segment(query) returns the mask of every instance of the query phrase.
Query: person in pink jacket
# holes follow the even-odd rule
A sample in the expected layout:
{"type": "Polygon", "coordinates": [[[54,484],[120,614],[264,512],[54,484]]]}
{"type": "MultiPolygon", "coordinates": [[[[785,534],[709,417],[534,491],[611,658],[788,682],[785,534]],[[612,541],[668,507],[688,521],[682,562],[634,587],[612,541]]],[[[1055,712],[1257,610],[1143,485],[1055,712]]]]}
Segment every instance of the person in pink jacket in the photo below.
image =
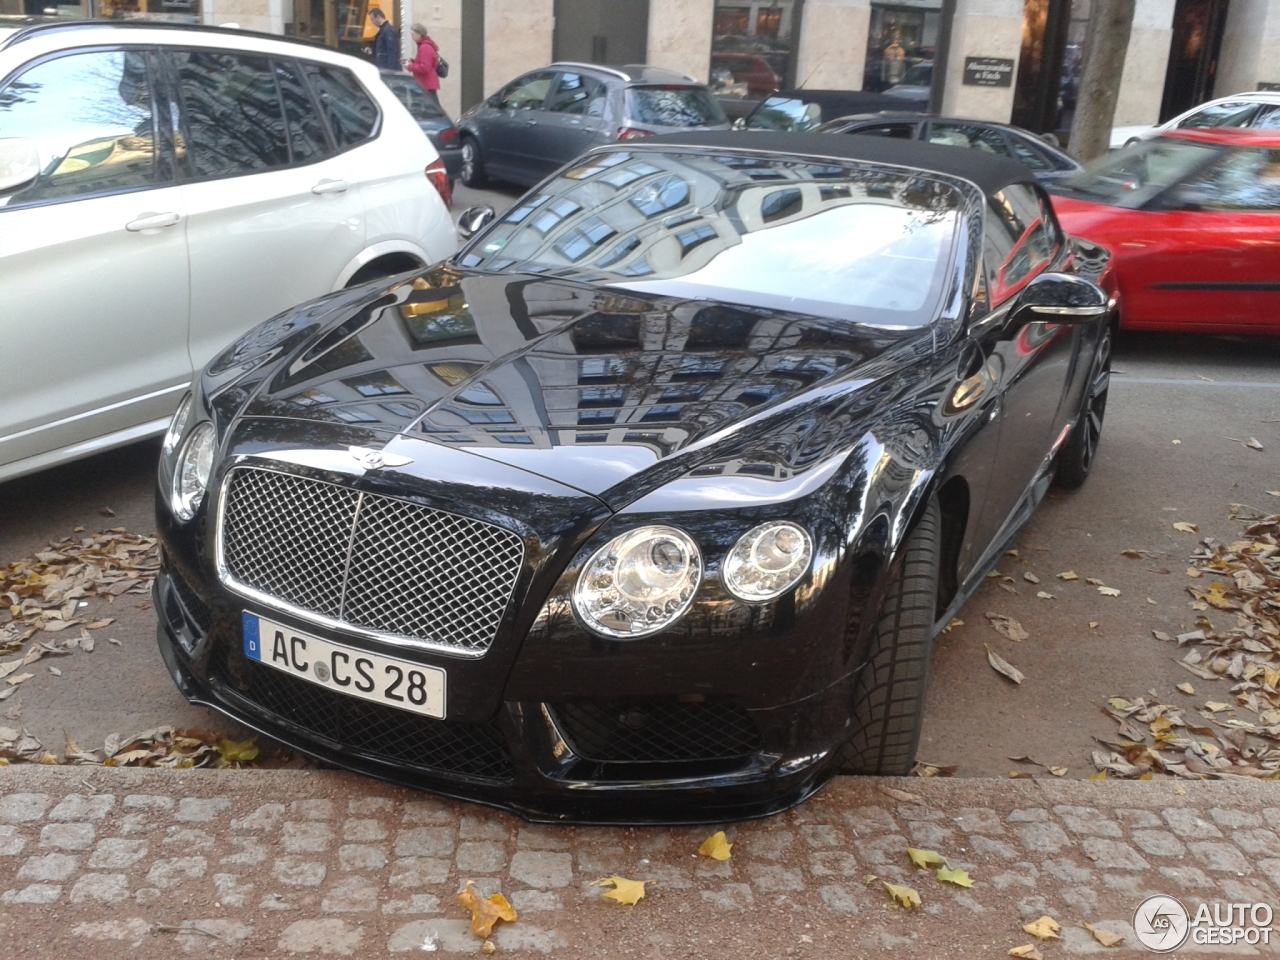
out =
{"type": "Polygon", "coordinates": [[[438,92],[440,87],[438,72],[439,56],[438,48],[434,40],[429,37],[426,27],[420,23],[414,23],[411,27],[411,35],[417,46],[417,56],[411,60],[405,58],[402,62],[406,69],[413,74],[425,91],[439,104],[438,92]]]}

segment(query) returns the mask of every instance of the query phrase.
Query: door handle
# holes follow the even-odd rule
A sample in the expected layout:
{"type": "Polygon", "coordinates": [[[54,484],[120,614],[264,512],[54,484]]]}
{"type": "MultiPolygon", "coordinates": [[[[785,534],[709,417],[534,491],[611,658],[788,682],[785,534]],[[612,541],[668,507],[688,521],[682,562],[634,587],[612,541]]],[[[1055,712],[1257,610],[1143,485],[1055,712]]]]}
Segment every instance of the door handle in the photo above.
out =
{"type": "Polygon", "coordinates": [[[125,225],[126,231],[147,233],[157,231],[162,228],[175,225],[181,221],[181,215],[175,212],[155,213],[142,213],[136,218],[125,225]]]}
{"type": "Polygon", "coordinates": [[[316,195],[321,195],[341,193],[346,192],[349,186],[347,181],[339,179],[325,179],[320,181],[311,188],[311,192],[316,195]]]}

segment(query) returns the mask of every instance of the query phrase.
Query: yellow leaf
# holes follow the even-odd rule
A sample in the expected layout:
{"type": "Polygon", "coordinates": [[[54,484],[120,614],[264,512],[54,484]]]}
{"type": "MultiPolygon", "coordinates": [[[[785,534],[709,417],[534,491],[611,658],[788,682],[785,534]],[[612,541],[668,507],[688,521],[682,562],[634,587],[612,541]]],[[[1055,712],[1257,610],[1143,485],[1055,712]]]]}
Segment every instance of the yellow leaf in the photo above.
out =
{"type": "Polygon", "coordinates": [[[1175,522],[1172,525],[1175,530],[1186,533],[1196,533],[1200,531],[1198,525],[1186,522],[1175,522]]]}
{"type": "Polygon", "coordinates": [[[935,851],[907,847],[907,852],[912,862],[918,867],[924,868],[932,865],[946,863],[945,859],[935,851]]]}
{"type": "Polygon", "coordinates": [[[1092,781],[1104,781],[1107,779],[1106,770],[1093,774],[1088,779],[1092,781]]]}
{"type": "Polygon", "coordinates": [[[468,880],[463,891],[457,895],[457,901],[472,912],[471,928],[474,935],[482,939],[487,939],[498,921],[515,922],[518,918],[515,910],[501,893],[497,893],[483,900],[474,889],[474,881],[468,880]]]}
{"type": "Polygon", "coordinates": [[[1098,928],[1086,922],[1082,922],[1081,926],[1090,932],[1096,940],[1105,947],[1117,946],[1124,941],[1124,937],[1110,931],[1098,928]]]}
{"type": "Polygon", "coordinates": [[[1192,684],[1188,682],[1176,684],[1176,689],[1188,695],[1195,695],[1195,690],[1192,684]]]}
{"type": "Polygon", "coordinates": [[[1112,697],[1107,701],[1109,706],[1113,709],[1118,710],[1124,710],[1129,709],[1133,705],[1131,701],[1120,697],[1112,697]]]}
{"type": "Polygon", "coordinates": [[[1121,595],[1121,591],[1116,588],[1104,586],[1098,586],[1097,589],[1101,595],[1109,597],[1117,597],[1121,595]]]}
{"type": "Polygon", "coordinates": [[[921,900],[917,891],[909,887],[890,883],[882,880],[887,891],[896,902],[909,909],[921,907],[921,900]]]}
{"type": "Polygon", "coordinates": [[[1091,621],[1087,624],[1090,629],[1095,629],[1101,624],[1097,621],[1091,621]]]}
{"type": "Polygon", "coordinates": [[[965,888],[971,888],[974,884],[966,870],[958,869],[954,869],[946,867],[939,867],[936,872],[936,876],[939,881],[952,883],[965,888]]]}
{"type": "Polygon", "coordinates": [[[1149,726],[1153,734],[1157,735],[1167,733],[1172,729],[1173,725],[1169,719],[1165,717],[1157,717],[1149,726]]]}
{"type": "Polygon", "coordinates": [[[1076,580],[1079,579],[1078,575],[1073,571],[1068,571],[1057,574],[1057,578],[1066,581],[1076,580]]]}
{"type": "Polygon", "coordinates": [[[223,761],[228,763],[237,762],[249,762],[259,757],[259,751],[256,745],[256,737],[242,742],[237,742],[226,739],[219,741],[216,748],[223,761]]]}
{"type": "Polygon", "coordinates": [[[624,905],[634,905],[645,896],[645,884],[650,881],[641,881],[631,880],[618,876],[606,877],[592,882],[592,886],[613,887],[602,896],[624,905]]]}
{"type": "Polygon", "coordinates": [[[733,845],[727,841],[726,833],[719,831],[704,841],[698,849],[699,855],[721,861],[726,861],[730,859],[733,845]]]}
{"type": "Polygon", "coordinates": [[[1043,956],[1033,944],[1027,944],[1022,946],[1016,947],[1010,950],[1008,955],[1012,957],[1021,958],[1025,960],[1044,960],[1043,956]]]}
{"type": "Polygon", "coordinates": [[[1065,776],[1068,771],[1068,768],[1060,766],[1050,766],[1048,769],[1051,774],[1057,777],[1065,776]]]}
{"type": "Polygon", "coordinates": [[[1052,917],[1042,915],[1040,919],[1023,927],[1023,931],[1041,940],[1054,939],[1060,939],[1059,934],[1061,927],[1052,917]]]}

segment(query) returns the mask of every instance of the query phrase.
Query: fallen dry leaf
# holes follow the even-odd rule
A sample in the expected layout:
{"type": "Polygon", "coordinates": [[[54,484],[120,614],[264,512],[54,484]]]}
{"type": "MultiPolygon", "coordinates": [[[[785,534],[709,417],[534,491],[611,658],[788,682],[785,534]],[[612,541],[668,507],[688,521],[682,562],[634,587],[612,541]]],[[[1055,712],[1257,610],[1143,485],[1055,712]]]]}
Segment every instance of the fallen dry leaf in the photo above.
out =
{"type": "Polygon", "coordinates": [[[1079,579],[1078,575],[1073,571],[1068,571],[1057,574],[1057,578],[1066,581],[1070,581],[1079,579]]]}
{"type": "Polygon", "coordinates": [[[1029,635],[1019,622],[1005,615],[991,612],[987,612],[985,616],[997,633],[1009,640],[1017,642],[1028,639],[1029,635]]]}
{"type": "Polygon", "coordinates": [[[882,784],[877,784],[876,789],[887,796],[904,803],[918,803],[922,799],[917,795],[882,784]]]}
{"type": "Polygon", "coordinates": [[[28,673],[8,678],[6,682],[11,686],[15,686],[32,678],[35,674],[28,673]]]}
{"type": "Polygon", "coordinates": [[[958,869],[953,869],[945,866],[937,869],[936,876],[939,881],[952,883],[960,887],[969,888],[973,887],[973,882],[966,870],[958,869]]]}
{"type": "Polygon", "coordinates": [[[989,664],[999,673],[1018,684],[1022,683],[1025,677],[1018,669],[996,654],[984,643],[989,664]]]}
{"type": "Polygon", "coordinates": [[[1121,595],[1121,591],[1115,588],[1104,586],[1098,586],[1097,590],[1101,595],[1109,597],[1117,597],[1121,595]]]}
{"type": "Polygon", "coordinates": [[[1041,582],[1040,578],[1030,571],[1028,571],[1023,573],[1023,579],[1033,584],[1038,584],[1041,582]]]}
{"type": "Polygon", "coordinates": [[[1188,682],[1184,682],[1176,685],[1176,689],[1188,695],[1195,695],[1195,690],[1192,684],[1188,682]]]}
{"type": "Polygon", "coordinates": [[[1043,956],[1033,944],[1027,944],[1011,949],[1008,954],[1010,957],[1023,958],[1026,960],[1044,960],[1043,956]]]}
{"type": "Polygon", "coordinates": [[[1096,629],[1101,623],[1097,621],[1089,621],[1087,626],[1091,629],[1096,629]]]}
{"type": "Polygon", "coordinates": [[[946,861],[941,855],[934,851],[907,847],[907,851],[908,855],[914,865],[920,868],[924,868],[931,865],[944,864],[946,861]]]}
{"type": "Polygon", "coordinates": [[[1104,586],[1104,581],[1097,578],[1090,577],[1086,579],[1087,583],[1096,587],[1104,586]]]}
{"type": "Polygon", "coordinates": [[[456,896],[457,901],[472,912],[471,928],[474,935],[482,939],[487,939],[498,921],[515,922],[518,918],[515,910],[500,892],[483,899],[474,891],[474,881],[467,880],[464,889],[456,896]]]}
{"type": "Polygon", "coordinates": [[[1060,766],[1049,766],[1047,768],[1051,774],[1057,777],[1065,776],[1068,771],[1068,768],[1060,766]]]}
{"type": "Polygon", "coordinates": [[[1038,591],[1036,595],[1037,598],[1049,600],[1057,598],[1053,595],[1045,591],[1038,591]]]}
{"type": "Polygon", "coordinates": [[[613,887],[602,895],[624,905],[634,905],[645,896],[645,884],[651,881],[639,881],[627,879],[619,876],[606,877],[592,882],[592,886],[613,887]]]}
{"type": "Polygon", "coordinates": [[[1060,939],[1059,934],[1061,927],[1059,923],[1051,917],[1043,916],[1036,921],[1026,925],[1022,928],[1024,932],[1041,940],[1060,939]]]}
{"type": "Polygon", "coordinates": [[[1107,778],[1107,774],[1105,770],[1091,775],[1087,778],[1092,781],[1105,781],[1107,778]]]}
{"type": "Polygon", "coordinates": [[[1200,531],[1198,525],[1187,522],[1175,522],[1172,525],[1175,530],[1186,533],[1196,533],[1200,531]]]}
{"type": "Polygon", "coordinates": [[[733,844],[729,843],[724,831],[719,831],[704,841],[697,851],[699,855],[719,861],[726,861],[730,859],[733,844]]]}
{"type": "Polygon", "coordinates": [[[256,759],[259,755],[259,750],[256,744],[256,737],[242,742],[237,742],[226,739],[220,740],[215,747],[221,758],[220,766],[238,762],[249,762],[256,759]]]}
{"type": "Polygon", "coordinates": [[[885,881],[881,881],[892,898],[902,906],[908,909],[920,908],[921,904],[921,899],[917,891],[910,887],[895,884],[885,881]]]}
{"type": "Polygon", "coordinates": [[[1126,549],[1121,551],[1121,556],[1131,559],[1141,559],[1143,555],[1141,551],[1134,549],[1126,549]]]}
{"type": "Polygon", "coordinates": [[[1092,934],[1093,938],[1106,947],[1111,947],[1116,946],[1124,942],[1124,937],[1118,934],[1094,926],[1086,922],[1082,921],[1081,926],[1092,934]]]}

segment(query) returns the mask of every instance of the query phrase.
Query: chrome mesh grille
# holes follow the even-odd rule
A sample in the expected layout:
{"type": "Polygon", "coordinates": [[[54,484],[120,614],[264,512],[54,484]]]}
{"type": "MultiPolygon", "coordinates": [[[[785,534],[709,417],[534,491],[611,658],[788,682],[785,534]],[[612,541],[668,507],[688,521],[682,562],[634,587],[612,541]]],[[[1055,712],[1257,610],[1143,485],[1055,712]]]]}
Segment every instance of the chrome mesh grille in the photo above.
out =
{"type": "Polygon", "coordinates": [[[523,561],[524,543],[513,533],[490,524],[397,499],[356,491],[323,481],[269,470],[240,466],[229,476],[221,531],[223,560],[227,573],[236,582],[297,607],[357,627],[482,653],[493,641],[517,581],[523,561]]]}

